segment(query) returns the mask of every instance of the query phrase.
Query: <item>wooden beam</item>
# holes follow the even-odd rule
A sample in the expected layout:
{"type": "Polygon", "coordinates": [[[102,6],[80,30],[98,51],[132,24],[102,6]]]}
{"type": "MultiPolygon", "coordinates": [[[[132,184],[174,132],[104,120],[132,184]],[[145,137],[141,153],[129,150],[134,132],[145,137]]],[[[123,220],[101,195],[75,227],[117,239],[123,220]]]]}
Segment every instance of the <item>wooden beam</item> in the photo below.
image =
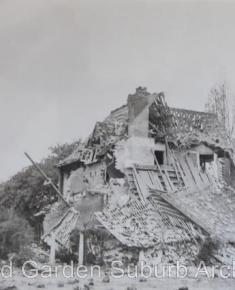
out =
{"type": "Polygon", "coordinates": [[[50,254],[49,261],[51,266],[53,267],[55,266],[55,262],[56,246],[56,238],[54,233],[52,233],[51,236],[50,254]]]}
{"type": "Polygon", "coordinates": [[[33,160],[26,152],[24,153],[25,155],[30,161],[38,171],[52,187],[56,192],[57,194],[60,198],[66,205],[66,206],[71,207],[70,205],[65,199],[58,188],[57,187],[52,181],[44,172],[33,160]]]}
{"type": "Polygon", "coordinates": [[[81,266],[83,265],[84,261],[84,232],[82,231],[80,231],[79,238],[79,242],[78,257],[78,265],[81,266]]]}

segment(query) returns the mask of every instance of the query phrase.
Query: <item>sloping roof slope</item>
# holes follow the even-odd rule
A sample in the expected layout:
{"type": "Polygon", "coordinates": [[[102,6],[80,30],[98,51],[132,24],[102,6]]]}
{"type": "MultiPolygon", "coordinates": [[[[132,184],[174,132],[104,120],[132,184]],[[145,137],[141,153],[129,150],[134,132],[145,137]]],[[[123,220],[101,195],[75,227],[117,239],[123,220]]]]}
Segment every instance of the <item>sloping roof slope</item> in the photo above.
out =
{"type": "Polygon", "coordinates": [[[125,105],[111,112],[109,116],[102,122],[98,122],[96,123],[92,133],[85,144],[80,144],[76,150],[69,156],[65,159],[60,162],[58,166],[63,166],[80,160],[84,162],[90,163],[94,162],[108,150],[114,144],[118,141],[126,137],[128,133],[128,109],[127,105],[125,105]]]}
{"type": "Polygon", "coordinates": [[[203,112],[194,111],[182,109],[171,108],[170,110],[172,114],[174,124],[173,128],[173,132],[175,135],[177,140],[181,142],[182,144],[187,143],[190,145],[199,143],[204,142],[210,145],[213,145],[217,147],[226,148],[230,147],[226,135],[225,130],[218,120],[217,116],[215,114],[203,112]]]}
{"type": "Polygon", "coordinates": [[[153,198],[150,203],[148,200],[144,202],[136,198],[137,199],[132,198],[127,204],[122,207],[119,207],[106,209],[102,212],[96,214],[98,221],[120,241],[120,242],[129,247],[142,247],[146,248],[162,244],[166,244],[174,242],[192,241],[192,234],[195,238],[200,235],[189,220],[183,216],[175,209],[164,201],[159,196],[158,201],[161,200],[161,208],[159,208],[159,203],[153,198]],[[163,208],[167,209],[167,213],[163,208]],[[168,214],[170,210],[171,214],[168,214]]]}
{"type": "Polygon", "coordinates": [[[66,212],[62,217],[42,238],[48,245],[52,245],[51,244],[53,240],[52,236],[56,237],[55,238],[56,243],[68,249],[69,249],[70,243],[70,235],[72,231],[76,228],[77,223],[79,219],[79,212],[78,212],[72,208],[71,208],[66,211],[66,212]]]}
{"type": "Polygon", "coordinates": [[[169,108],[165,100],[164,95],[158,95],[149,108],[150,128],[150,136],[155,138],[167,136],[169,141],[173,141],[177,146],[189,147],[203,142],[213,146],[226,149],[231,148],[231,144],[229,144],[225,128],[219,121],[216,114],[175,108],[169,108]]]}

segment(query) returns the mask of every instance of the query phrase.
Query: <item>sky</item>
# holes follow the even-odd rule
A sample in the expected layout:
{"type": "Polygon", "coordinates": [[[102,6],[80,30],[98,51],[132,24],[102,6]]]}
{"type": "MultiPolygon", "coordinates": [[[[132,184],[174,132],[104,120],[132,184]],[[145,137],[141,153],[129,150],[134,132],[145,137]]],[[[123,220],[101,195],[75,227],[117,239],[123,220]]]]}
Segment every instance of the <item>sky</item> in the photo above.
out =
{"type": "Polygon", "coordinates": [[[234,35],[235,19],[235,1],[198,1],[116,0],[0,0],[0,165],[0,181],[4,181],[29,163],[22,152],[27,151],[37,161],[48,155],[48,147],[61,143],[71,142],[89,135],[96,121],[101,121],[114,109],[126,103],[128,94],[133,93],[138,86],[146,86],[150,92],[164,91],[167,101],[170,106],[199,110],[203,110],[210,89],[217,84],[226,80],[231,90],[235,90],[235,39],[234,35]]]}

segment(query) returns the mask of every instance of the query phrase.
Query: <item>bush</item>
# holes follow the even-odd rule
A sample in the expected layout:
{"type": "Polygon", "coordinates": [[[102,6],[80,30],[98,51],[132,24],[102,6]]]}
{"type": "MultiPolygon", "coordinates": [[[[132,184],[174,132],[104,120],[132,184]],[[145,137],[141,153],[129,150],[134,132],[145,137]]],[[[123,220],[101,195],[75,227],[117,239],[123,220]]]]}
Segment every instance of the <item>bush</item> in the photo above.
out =
{"type": "Polygon", "coordinates": [[[25,262],[31,260],[36,260],[33,258],[34,254],[32,251],[31,247],[28,245],[29,246],[21,247],[19,252],[16,255],[13,260],[14,265],[18,266],[16,267],[21,267],[25,262]]]}
{"type": "Polygon", "coordinates": [[[199,252],[196,259],[196,262],[199,263],[202,261],[203,261],[207,264],[211,264],[211,260],[213,256],[214,252],[215,253],[219,246],[217,241],[212,240],[209,236],[203,243],[199,252]]]}
{"type": "MultiPolygon", "coordinates": [[[[0,184],[0,205],[10,209],[10,208],[14,208],[15,210],[20,216],[25,218],[35,230],[36,234],[38,230],[39,220],[34,215],[41,211],[47,210],[51,205],[57,201],[58,197],[54,189],[50,186],[45,186],[45,180],[34,166],[29,163],[28,167],[20,171],[3,184],[0,184]]],[[[63,159],[71,154],[81,141],[77,141],[69,144],[58,145],[50,148],[50,153],[48,157],[44,159],[38,164],[40,167],[52,181],[56,184],[58,183],[58,170],[55,166],[63,159]]]]}
{"type": "Polygon", "coordinates": [[[16,215],[16,214],[13,210],[9,210],[5,208],[1,207],[0,210],[0,259],[8,259],[9,255],[15,254],[17,258],[23,259],[23,252],[28,260],[30,254],[26,255],[26,251],[28,252],[30,251],[25,249],[32,243],[33,237],[33,232],[26,220],[16,215]]]}
{"type": "Polygon", "coordinates": [[[58,252],[56,254],[56,258],[62,263],[70,264],[72,260],[75,263],[77,263],[77,259],[78,259],[76,255],[68,250],[64,248],[60,248],[58,252]]]}

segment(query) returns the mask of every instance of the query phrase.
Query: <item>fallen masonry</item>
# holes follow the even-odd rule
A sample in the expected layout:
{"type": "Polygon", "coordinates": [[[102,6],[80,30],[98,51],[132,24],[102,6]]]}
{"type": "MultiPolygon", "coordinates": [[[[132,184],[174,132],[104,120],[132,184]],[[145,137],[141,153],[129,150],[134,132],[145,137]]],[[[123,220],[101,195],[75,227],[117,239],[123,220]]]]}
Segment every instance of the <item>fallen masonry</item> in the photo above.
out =
{"type": "Polygon", "coordinates": [[[216,261],[222,264],[231,264],[235,256],[235,172],[233,148],[225,134],[225,130],[214,114],[168,107],[163,93],[149,93],[146,88],[139,87],[134,94],[128,96],[127,104],[115,110],[102,122],[96,123],[94,129],[86,141],[79,145],[72,155],[61,161],[58,165],[60,176],[60,191],[66,204],[61,201],[54,204],[44,220],[44,233],[41,239],[51,247],[50,261],[54,264],[56,254],[65,249],[77,257],[79,264],[98,264],[110,266],[113,261],[122,261],[124,265],[137,264],[140,260],[152,264],[170,263],[175,264],[177,260],[186,265],[194,265],[202,255],[210,261],[216,261]]]}

